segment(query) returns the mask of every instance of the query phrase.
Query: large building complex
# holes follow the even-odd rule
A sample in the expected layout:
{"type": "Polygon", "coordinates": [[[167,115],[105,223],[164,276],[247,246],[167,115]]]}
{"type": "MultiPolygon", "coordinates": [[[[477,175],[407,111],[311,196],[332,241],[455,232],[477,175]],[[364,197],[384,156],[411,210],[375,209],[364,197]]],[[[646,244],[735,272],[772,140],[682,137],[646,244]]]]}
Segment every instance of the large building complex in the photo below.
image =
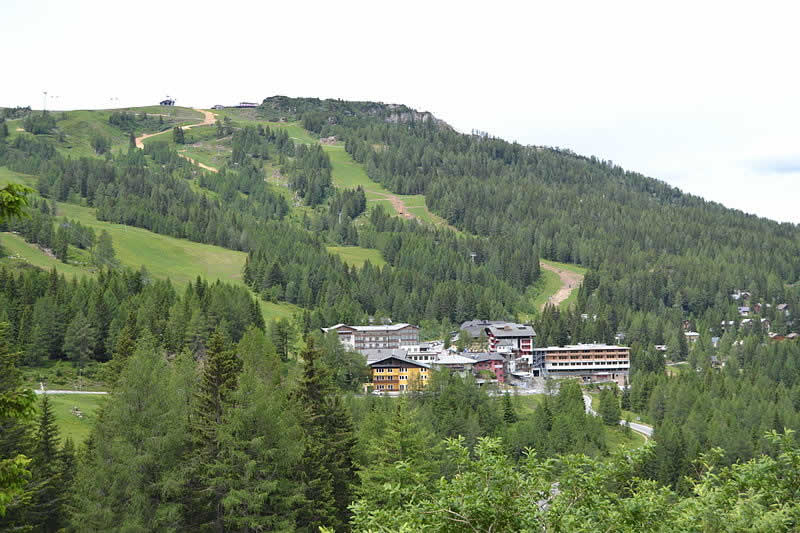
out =
{"type": "Polygon", "coordinates": [[[366,388],[372,387],[373,391],[386,392],[399,392],[422,389],[427,385],[430,374],[430,365],[413,361],[398,356],[390,356],[369,363],[371,378],[370,383],[366,384],[366,388]]]}
{"type": "Polygon", "coordinates": [[[343,324],[338,324],[328,328],[322,328],[322,332],[336,331],[342,344],[351,350],[360,352],[367,350],[397,349],[406,346],[419,345],[419,327],[405,323],[387,325],[352,326],[343,324]]]}
{"type": "Polygon", "coordinates": [[[556,346],[535,349],[534,359],[541,361],[543,371],[542,375],[546,377],[580,377],[586,380],[597,381],[612,380],[622,384],[629,373],[630,365],[630,347],[601,344],[576,344],[578,345],[556,346]]]}

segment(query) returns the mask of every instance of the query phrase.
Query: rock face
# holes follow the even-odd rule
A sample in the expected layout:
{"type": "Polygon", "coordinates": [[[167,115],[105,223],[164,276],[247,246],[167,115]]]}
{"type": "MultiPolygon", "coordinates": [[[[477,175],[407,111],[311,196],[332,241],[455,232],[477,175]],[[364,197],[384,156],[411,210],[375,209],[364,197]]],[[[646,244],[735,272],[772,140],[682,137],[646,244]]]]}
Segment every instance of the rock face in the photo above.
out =
{"type": "Polygon", "coordinates": [[[424,123],[433,121],[435,124],[446,127],[447,125],[444,121],[437,119],[431,112],[421,112],[401,106],[391,104],[387,106],[391,111],[385,119],[386,122],[398,124],[404,124],[412,122],[422,122],[424,123]]]}

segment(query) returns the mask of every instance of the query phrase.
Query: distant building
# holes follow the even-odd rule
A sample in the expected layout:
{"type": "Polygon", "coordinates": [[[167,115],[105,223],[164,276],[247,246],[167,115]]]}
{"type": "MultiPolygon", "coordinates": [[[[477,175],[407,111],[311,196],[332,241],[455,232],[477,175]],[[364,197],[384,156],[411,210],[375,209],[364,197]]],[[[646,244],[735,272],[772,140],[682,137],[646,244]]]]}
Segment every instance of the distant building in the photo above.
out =
{"type": "Polygon", "coordinates": [[[384,349],[398,349],[402,347],[419,344],[419,327],[405,323],[386,325],[354,326],[338,324],[328,328],[322,328],[322,332],[336,331],[342,344],[349,349],[360,352],[367,350],[384,349]]]}
{"type": "Polygon", "coordinates": [[[240,102],[238,106],[235,107],[242,108],[254,108],[258,107],[258,104],[253,102],[240,102]]]}
{"type": "Polygon", "coordinates": [[[750,314],[751,310],[752,309],[748,306],[742,306],[738,307],[739,316],[747,316],[750,314]]]}
{"type": "Polygon", "coordinates": [[[700,334],[698,332],[692,331],[685,331],[684,334],[686,338],[687,341],[691,343],[695,343],[700,338],[700,334]]]}
{"type": "Polygon", "coordinates": [[[492,353],[484,353],[480,354],[471,354],[471,356],[475,361],[473,369],[476,373],[480,373],[482,371],[488,371],[492,372],[499,383],[505,383],[505,363],[504,359],[501,355],[492,353]]]}
{"type": "Polygon", "coordinates": [[[225,106],[223,105],[217,104],[212,107],[212,109],[219,110],[225,109],[225,106]]]}
{"type": "Polygon", "coordinates": [[[439,342],[437,343],[429,342],[427,343],[421,343],[418,345],[410,345],[403,348],[406,354],[405,357],[410,360],[420,362],[429,363],[435,360],[444,349],[443,343],[439,342]]]}
{"type": "Polygon", "coordinates": [[[172,106],[175,104],[175,100],[173,99],[164,99],[166,100],[162,100],[160,103],[161,106],[172,106]]]}
{"type": "Polygon", "coordinates": [[[482,334],[485,335],[487,326],[505,324],[504,321],[471,320],[461,323],[460,330],[466,331],[474,339],[479,338],[482,334]]]}
{"type": "Polygon", "coordinates": [[[614,380],[621,385],[629,374],[630,364],[630,347],[601,344],[576,344],[578,345],[556,346],[539,348],[535,351],[543,355],[543,376],[548,377],[580,377],[587,381],[599,381],[614,380]]]}
{"type": "Polygon", "coordinates": [[[445,369],[453,373],[456,373],[464,377],[472,372],[473,367],[476,363],[475,359],[457,354],[440,354],[435,360],[430,363],[434,369],[445,369]]]}
{"type": "Polygon", "coordinates": [[[489,352],[496,353],[512,354],[516,356],[531,354],[533,349],[533,342],[536,334],[531,325],[512,323],[500,323],[486,326],[485,331],[489,341],[489,352]]]}
{"type": "Polygon", "coordinates": [[[400,392],[423,389],[427,384],[430,374],[430,365],[413,361],[400,357],[391,356],[368,363],[371,374],[371,382],[366,387],[371,386],[373,390],[383,392],[400,392]]]}

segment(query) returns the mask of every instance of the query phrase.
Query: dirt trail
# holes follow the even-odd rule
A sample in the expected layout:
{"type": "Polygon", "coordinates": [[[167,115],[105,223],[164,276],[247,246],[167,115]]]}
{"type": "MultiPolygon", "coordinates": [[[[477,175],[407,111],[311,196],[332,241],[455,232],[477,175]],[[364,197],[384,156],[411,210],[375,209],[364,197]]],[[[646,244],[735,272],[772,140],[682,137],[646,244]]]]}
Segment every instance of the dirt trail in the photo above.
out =
{"type": "Polygon", "coordinates": [[[217,173],[219,169],[204,164],[179,152],[178,155],[183,158],[187,160],[191,163],[199,167],[212,172],[217,173]]]}
{"type": "MultiPolygon", "coordinates": [[[[185,126],[181,126],[185,131],[194,127],[214,124],[216,120],[216,114],[212,113],[213,112],[197,109],[194,110],[203,114],[204,116],[204,120],[198,123],[185,126]]],[[[143,141],[148,138],[163,134],[172,130],[168,129],[159,133],[145,134],[135,139],[136,147],[140,149],[144,148],[143,141]]]]}
{"type": "Polygon", "coordinates": [[[409,212],[403,201],[399,196],[389,193],[382,193],[371,191],[374,194],[382,197],[383,198],[388,199],[396,211],[403,217],[408,219],[417,218],[416,216],[409,212]]]}
{"type": "Polygon", "coordinates": [[[559,276],[561,282],[561,286],[557,292],[549,298],[547,302],[542,305],[542,310],[548,304],[557,306],[568,298],[573,290],[577,289],[581,282],[583,281],[584,275],[557,267],[540,261],[540,267],[555,273],[559,276]]]}

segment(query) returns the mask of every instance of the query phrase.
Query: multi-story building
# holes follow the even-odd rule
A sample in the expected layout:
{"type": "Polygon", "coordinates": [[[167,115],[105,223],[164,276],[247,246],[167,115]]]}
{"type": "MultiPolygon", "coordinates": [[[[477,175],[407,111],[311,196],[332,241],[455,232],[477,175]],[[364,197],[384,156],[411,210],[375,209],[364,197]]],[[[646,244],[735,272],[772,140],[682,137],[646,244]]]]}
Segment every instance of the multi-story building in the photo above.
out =
{"type": "Polygon", "coordinates": [[[580,377],[588,381],[598,381],[613,380],[622,385],[629,373],[630,365],[630,347],[601,344],[578,344],[558,347],[537,348],[536,353],[542,360],[543,375],[547,377],[580,377]]]}
{"type": "Polygon", "coordinates": [[[533,349],[533,338],[537,335],[532,327],[526,324],[506,323],[493,324],[486,327],[485,331],[488,338],[488,344],[489,352],[498,353],[512,353],[516,356],[530,354],[533,349]]]}
{"type": "Polygon", "coordinates": [[[387,392],[399,392],[422,389],[426,386],[430,377],[430,365],[395,356],[391,356],[368,363],[371,374],[371,382],[365,385],[371,386],[374,391],[387,392]]]}
{"type": "Polygon", "coordinates": [[[419,327],[405,323],[386,325],[354,326],[338,324],[328,328],[322,328],[322,332],[337,331],[340,341],[346,348],[356,351],[383,349],[396,349],[406,346],[419,344],[419,327]]]}
{"type": "Polygon", "coordinates": [[[476,361],[473,367],[474,371],[479,374],[482,371],[487,371],[492,372],[499,383],[505,383],[505,360],[501,355],[494,353],[482,353],[480,354],[471,354],[470,356],[476,361]]]}
{"type": "Polygon", "coordinates": [[[405,358],[417,362],[430,363],[436,360],[444,349],[444,344],[441,342],[436,343],[432,342],[427,342],[416,345],[405,346],[406,353],[405,358]]]}

